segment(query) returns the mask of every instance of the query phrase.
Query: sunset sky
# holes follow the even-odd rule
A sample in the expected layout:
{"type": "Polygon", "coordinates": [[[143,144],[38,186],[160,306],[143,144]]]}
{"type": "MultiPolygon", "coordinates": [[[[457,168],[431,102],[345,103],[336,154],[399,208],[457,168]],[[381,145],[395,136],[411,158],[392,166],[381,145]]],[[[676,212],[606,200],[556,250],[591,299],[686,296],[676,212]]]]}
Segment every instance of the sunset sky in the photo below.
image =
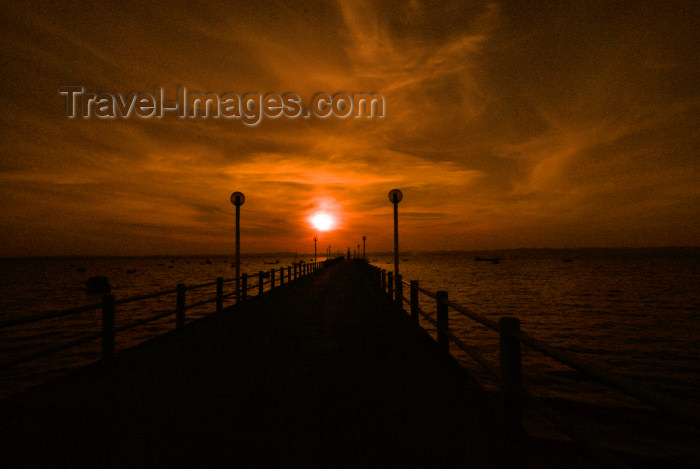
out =
{"type": "Polygon", "coordinates": [[[242,252],[313,251],[313,236],[319,236],[319,246],[355,247],[366,234],[368,251],[391,250],[393,218],[387,192],[399,187],[405,196],[399,206],[402,250],[550,247],[700,245],[700,1],[602,1],[576,2],[384,1],[256,2],[3,2],[1,51],[0,256],[71,255],[227,254],[234,251],[235,208],[228,199],[234,190],[245,194],[241,223],[242,252]],[[164,118],[68,119],[59,86],[80,85],[93,92],[151,92],[158,84],[173,98],[178,86],[217,93],[296,92],[307,102],[318,92],[378,92],[386,98],[385,118],[265,119],[253,128],[237,120],[164,118]],[[336,219],[335,229],[318,233],[307,220],[322,210],[336,219]]]}

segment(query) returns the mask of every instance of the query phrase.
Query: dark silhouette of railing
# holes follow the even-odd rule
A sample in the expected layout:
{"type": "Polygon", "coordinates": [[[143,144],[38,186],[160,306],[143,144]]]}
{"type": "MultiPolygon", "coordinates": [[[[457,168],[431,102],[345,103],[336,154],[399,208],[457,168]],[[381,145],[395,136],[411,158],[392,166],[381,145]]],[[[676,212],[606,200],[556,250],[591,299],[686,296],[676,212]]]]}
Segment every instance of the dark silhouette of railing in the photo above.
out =
{"type": "MultiPolygon", "coordinates": [[[[71,340],[43,348],[35,352],[0,361],[0,368],[8,368],[102,339],[101,355],[103,360],[109,360],[114,354],[117,334],[170,316],[175,315],[175,329],[183,329],[186,322],[186,311],[215,302],[217,314],[224,310],[224,299],[236,298],[235,283],[236,279],[217,278],[216,281],[193,285],[178,284],[176,288],[152,293],[117,299],[114,295],[105,295],[101,302],[88,305],[0,321],[0,330],[14,327],[42,322],[51,319],[63,318],[94,310],[102,310],[101,332],[78,337],[71,340]],[[161,297],[176,294],[175,309],[165,311],[115,328],[117,310],[117,306],[161,297]],[[186,292],[202,289],[216,285],[216,293],[214,297],[188,304],[186,302],[186,292]],[[234,284],[234,291],[224,294],[224,287],[228,284],[234,284]]],[[[301,262],[268,271],[261,271],[256,275],[241,274],[241,301],[246,301],[251,290],[256,291],[260,295],[277,287],[309,275],[342,259],[342,258],[320,262],[301,262]],[[256,284],[248,285],[248,279],[255,276],[259,279],[256,284]],[[279,282],[275,279],[279,272],[279,282]]]]}
{"type": "Polygon", "coordinates": [[[521,344],[526,346],[578,371],[600,383],[607,385],[679,420],[700,429],[700,411],[697,404],[676,399],[650,390],[609,370],[603,365],[584,360],[572,353],[539,340],[520,330],[520,320],[514,317],[502,317],[496,322],[450,300],[446,291],[433,292],[419,286],[418,280],[404,281],[400,275],[395,279],[392,273],[363,261],[368,272],[377,285],[388,295],[399,311],[404,312],[404,303],[409,306],[408,314],[417,325],[421,316],[435,327],[437,347],[443,353],[448,355],[450,342],[469,355],[497,380],[501,395],[502,424],[505,434],[514,436],[523,433],[522,406],[525,402],[558,426],[560,430],[592,451],[614,461],[615,457],[600,448],[600,442],[590,435],[570,424],[567,419],[547,406],[522,387],[521,344]],[[500,358],[499,366],[495,365],[453,333],[449,327],[449,313],[450,309],[471,320],[476,321],[499,334],[500,358]],[[435,301],[436,313],[434,317],[420,309],[419,294],[425,295],[435,301]],[[403,295],[404,286],[409,289],[409,298],[403,295]]]}
{"type": "MultiPolygon", "coordinates": [[[[496,322],[450,300],[446,291],[434,292],[420,287],[417,280],[403,281],[402,277],[358,259],[378,286],[388,295],[398,311],[406,312],[418,326],[420,316],[435,326],[437,347],[443,354],[450,355],[450,342],[469,355],[498,381],[501,394],[501,418],[505,435],[517,439],[524,431],[522,417],[523,402],[529,404],[552,421],[565,433],[595,453],[603,453],[606,459],[616,459],[600,448],[600,443],[595,438],[570,423],[524,389],[522,383],[521,345],[525,345],[600,382],[618,390],[695,427],[700,427],[700,415],[696,404],[677,400],[646,389],[632,381],[617,375],[599,364],[583,360],[572,353],[539,340],[520,330],[520,321],[513,317],[502,317],[496,322]],[[451,310],[499,334],[500,363],[495,365],[451,331],[449,314],[451,310]],[[420,308],[420,294],[434,300],[436,315],[428,314],[420,308]],[[409,298],[404,296],[404,287],[409,288],[409,298]]],[[[236,297],[235,279],[217,278],[216,281],[193,285],[179,284],[173,289],[121,299],[106,295],[101,302],[74,308],[0,321],[0,330],[13,327],[66,317],[94,310],[102,310],[101,332],[87,335],[31,353],[1,361],[0,368],[10,367],[97,340],[102,340],[102,360],[113,358],[118,333],[174,315],[176,329],[183,329],[187,320],[185,311],[216,302],[216,312],[223,312],[225,299],[236,297]],[[115,328],[116,306],[176,294],[175,308],[115,328]],[[187,292],[208,288],[216,285],[216,295],[187,305],[186,300],[187,292]],[[224,285],[234,283],[234,291],[224,293],[224,285]]],[[[298,263],[269,271],[260,271],[256,274],[242,274],[240,298],[243,303],[254,292],[260,295],[304,277],[343,259],[339,257],[325,262],[298,263]],[[250,284],[250,280],[256,277],[258,282],[250,284]]]]}

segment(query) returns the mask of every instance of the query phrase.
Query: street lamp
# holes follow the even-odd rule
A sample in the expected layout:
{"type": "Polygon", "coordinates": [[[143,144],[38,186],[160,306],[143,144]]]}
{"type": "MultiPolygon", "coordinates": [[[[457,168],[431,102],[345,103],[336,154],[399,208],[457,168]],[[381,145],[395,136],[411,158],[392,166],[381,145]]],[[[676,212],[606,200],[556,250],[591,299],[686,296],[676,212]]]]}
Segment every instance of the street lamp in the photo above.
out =
{"type": "Polygon", "coordinates": [[[236,258],[236,302],[239,303],[241,295],[240,290],[240,207],[245,201],[245,197],[243,193],[239,192],[233,192],[231,196],[231,201],[236,207],[236,226],[235,230],[236,258]]]}
{"type": "Polygon", "coordinates": [[[398,203],[402,200],[403,196],[402,192],[398,189],[394,189],[389,192],[389,200],[393,203],[394,209],[394,278],[398,280],[399,274],[399,252],[398,229],[398,203]]]}

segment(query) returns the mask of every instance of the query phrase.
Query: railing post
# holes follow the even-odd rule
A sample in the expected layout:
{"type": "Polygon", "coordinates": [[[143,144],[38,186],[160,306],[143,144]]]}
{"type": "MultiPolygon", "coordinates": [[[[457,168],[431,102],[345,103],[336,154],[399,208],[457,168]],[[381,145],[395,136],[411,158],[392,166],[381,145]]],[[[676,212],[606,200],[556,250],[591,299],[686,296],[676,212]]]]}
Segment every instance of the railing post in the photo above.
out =
{"type": "Polygon", "coordinates": [[[280,273],[280,286],[282,286],[284,285],[285,269],[283,266],[279,271],[280,273]]]}
{"type": "Polygon", "coordinates": [[[504,432],[509,437],[515,436],[523,432],[522,421],[522,414],[520,400],[520,395],[522,383],[521,368],[521,350],[519,341],[515,334],[520,331],[520,322],[518,318],[510,317],[504,317],[499,320],[500,340],[500,365],[501,373],[502,421],[504,432]]]}
{"type": "Polygon", "coordinates": [[[387,277],[388,296],[389,296],[392,301],[394,300],[394,285],[393,272],[388,272],[387,277]]]}
{"type": "Polygon", "coordinates": [[[298,272],[298,263],[293,263],[294,271],[294,279],[296,280],[298,277],[297,270],[298,272]]]}
{"type": "Polygon", "coordinates": [[[216,280],[216,312],[221,313],[223,309],[223,278],[219,277],[216,280]]]}
{"type": "Polygon", "coordinates": [[[241,297],[242,301],[243,301],[247,300],[248,284],[248,275],[247,273],[243,273],[241,279],[242,286],[241,287],[241,297]]]}
{"type": "Polygon", "coordinates": [[[403,291],[402,276],[397,274],[396,279],[396,301],[397,309],[399,312],[403,312],[403,291]]]}
{"type": "Polygon", "coordinates": [[[383,269],[381,271],[381,287],[382,291],[386,291],[386,271],[387,270],[383,269]]]}
{"type": "Polygon", "coordinates": [[[264,273],[263,271],[259,271],[258,278],[259,278],[258,291],[258,295],[262,295],[264,290],[264,273]]]}
{"type": "Polygon", "coordinates": [[[176,327],[179,331],[184,328],[185,320],[185,284],[177,284],[176,313],[176,327]]]}
{"type": "Polygon", "coordinates": [[[270,288],[271,290],[275,288],[275,269],[273,268],[271,268],[270,275],[270,288]]]}
{"type": "Polygon", "coordinates": [[[106,361],[108,360],[113,356],[115,348],[115,297],[112,295],[107,295],[103,297],[102,312],[102,359],[106,361]]]}
{"type": "Polygon", "coordinates": [[[410,280],[410,312],[412,320],[417,323],[419,322],[419,316],[418,309],[419,311],[418,298],[418,280],[410,280]]]}
{"type": "Polygon", "coordinates": [[[437,333],[438,343],[438,347],[441,352],[445,354],[449,354],[449,335],[448,337],[449,324],[448,307],[446,302],[448,298],[448,295],[446,291],[437,291],[437,319],[438,329],[437,333]]]}
{"type": "Polygon", "coordinates": [[[288,266],[287,268],[288,282],[291,283],[292,281],[292,277],[291,266],[288,266]]]}

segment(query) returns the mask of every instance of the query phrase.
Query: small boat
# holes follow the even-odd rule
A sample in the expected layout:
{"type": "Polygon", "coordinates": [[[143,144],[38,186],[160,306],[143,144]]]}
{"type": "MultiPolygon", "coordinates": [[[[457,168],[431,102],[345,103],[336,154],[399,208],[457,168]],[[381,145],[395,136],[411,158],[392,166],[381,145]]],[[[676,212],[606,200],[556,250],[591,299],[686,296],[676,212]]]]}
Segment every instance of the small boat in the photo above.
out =
{"type": "Polygon", "coordinates": [[[495,263],[499,263],[501,259],[502,258],[489,258],[475,257],[474,260],[477,261],[483,261],[495,263]]]}

